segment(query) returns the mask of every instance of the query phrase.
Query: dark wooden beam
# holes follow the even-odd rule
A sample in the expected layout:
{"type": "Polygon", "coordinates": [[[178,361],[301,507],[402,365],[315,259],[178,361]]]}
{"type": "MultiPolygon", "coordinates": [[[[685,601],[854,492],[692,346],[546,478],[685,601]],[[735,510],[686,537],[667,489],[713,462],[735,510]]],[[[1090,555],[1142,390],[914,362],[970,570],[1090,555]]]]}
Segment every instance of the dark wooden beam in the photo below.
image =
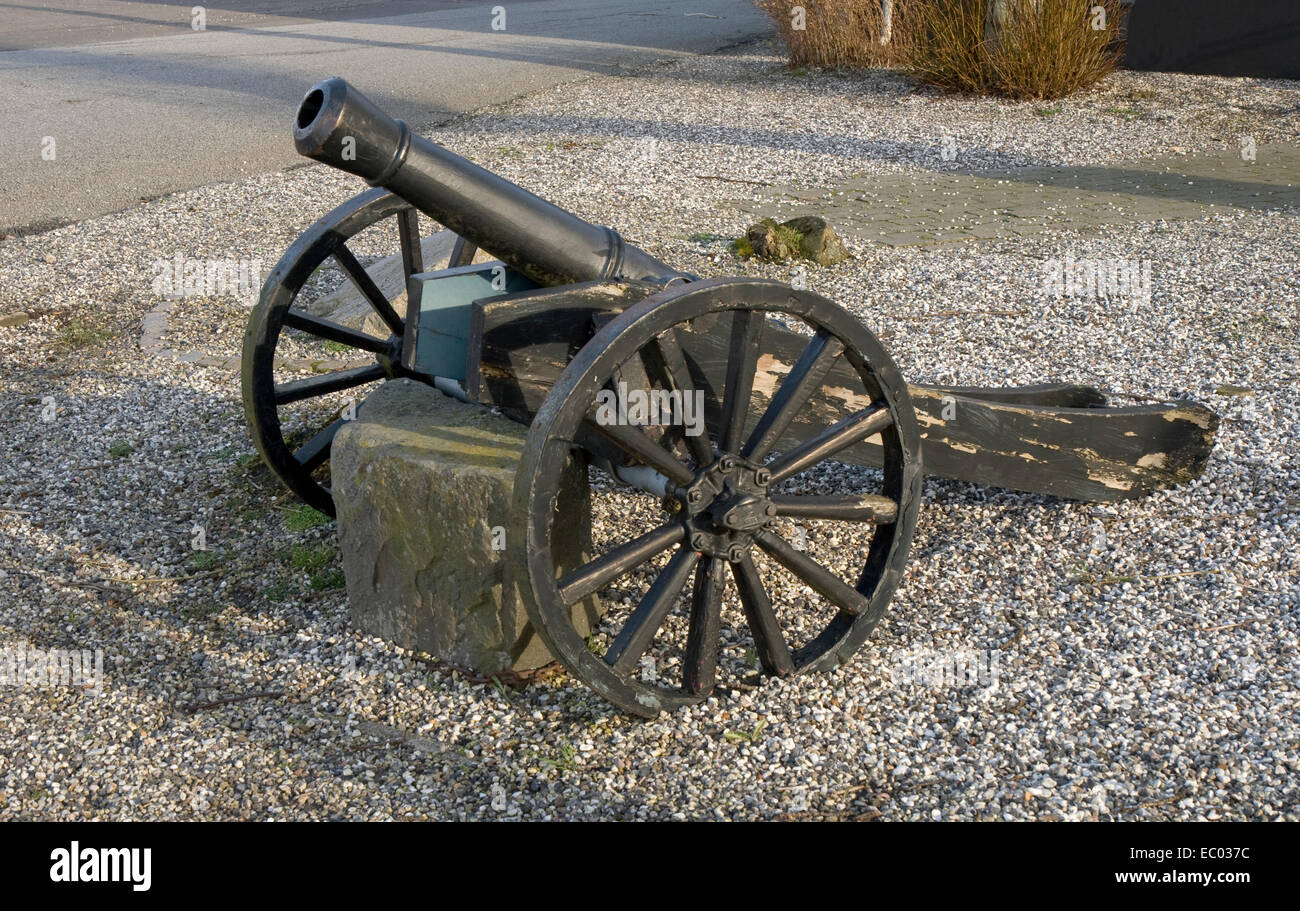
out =
{"type": "MultiPolygon", "coordinates": [[[[909,385],[922,436],[922,458],[927,475],[1087,501],[1109,501],[1136,497],[1191,481],[1205,470],[1219,422],[1213,411],[1191,401],[1108,408],[1105,394],[1085,385],[1047,384],[1009,388],[909,385]]],[[[591,283],[496,298],[476,304],[482,350],[476,398],[528,422],[566,364],[602,322],[658,289],[650,285],[591,283]]],[[[689,332],[679,329],[678,337],[693,388],[705,391],[706,419],[712,439],[720,436],[732,327],[729,315],[697,319],[689,332]]],[[[839,357],[812,399],[796,413],[774,447],[776,451],[790,451],[834,424],[876,404],[850,365],[839,357]]],[[[741,440],[751,434],[777,390],[808,345],[810,337],[769,323],[765,328],[741,440]]],[[[836,452],[835,459],[852,464],[879,465],[882,451],[879,434],[836,452]]]]}

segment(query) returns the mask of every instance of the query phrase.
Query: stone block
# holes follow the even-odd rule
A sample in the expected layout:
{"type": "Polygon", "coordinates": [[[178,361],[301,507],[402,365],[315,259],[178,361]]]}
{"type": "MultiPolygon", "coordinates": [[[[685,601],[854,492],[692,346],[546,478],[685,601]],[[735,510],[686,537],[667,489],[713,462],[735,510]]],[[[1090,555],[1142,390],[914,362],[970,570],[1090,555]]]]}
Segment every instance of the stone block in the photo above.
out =
{"type": "MultiPolygon", "coordinates": [[[[352,620],[359,630],[483,674],[535,668],[553,660],[529,624],[509,557],[516,542],[508,541],[514,478],[528,428],[480,406],[463,403],[417,381],[399,380],[383,384],[358,407],[357,418],[340,429],[331,448],[331,481],[352,620]]],[[[574,464],[566,474],[556,506],[556,521],[572,533],[560,537],[566,552],[556,555],[562,570],[580,565],[591,551],[590,498],[585,466],[574,464]]],[[[594,597],[574,606],[575,623],[582,629],[598,617],[599,604],[594,597]]]]}

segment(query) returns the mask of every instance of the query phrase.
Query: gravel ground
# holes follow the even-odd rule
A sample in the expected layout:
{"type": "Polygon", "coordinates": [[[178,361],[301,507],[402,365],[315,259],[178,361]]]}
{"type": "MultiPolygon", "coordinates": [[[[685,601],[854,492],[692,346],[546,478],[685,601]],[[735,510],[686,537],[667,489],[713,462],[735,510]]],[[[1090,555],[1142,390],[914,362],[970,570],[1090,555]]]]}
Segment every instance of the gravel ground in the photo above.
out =
{"type": "MultiPolygon", "coordinates": [[[[562,673],[520,690],[477,682],[349,629],[332,526],[316,524],[251,456],[234,372],[147,356],[139,347],[141,318],[160,303],[152,291],[153,261],[176,256],[274,261],[310,222],[359,189],[355,180],[314,166],[169,196],[113,216],[0,243],[0,315],[24,310],[32,320],[0,331],[5,406],[0,412],[0,646],[103,649],[107,682],[100,694],[60,687],[0,688],[0,819],[437,818],[1300,819],[1300,752],[1297,748],[1300,453],[1300,212],[1288,211],[1139,226],[1104,236],[1056,235],[948,249],[853,247],[854,260],[808,273],[810,286],[863,316],[911,380],[987,384],[1079,380],[1136,398],[1189,394],[1226,418],[1204,479],[1141,501],[1105,507],[929,481],[909,570],[888,616],[852,662],[833,674],[723,690],[704,704],[646,723],[624,717],[562,673]],[[1133,257],[1154,262],[1152,301],[1051,299],[1042,290],[1043,261],[1069,253],[1081,258],[1133,257]],[[908,676],[916,660],[957,653],[979,656],[990,675],[960,688],[908,676]],[[211,550],[192,549],[198,526],[211,550]]],[[[438,130],[436,139],[590,219],[612,223],[659,257],[701,274],[790,276],[788,268],[737,262],[725,245],[746,226],[724,178],[781,183],[954,166],[940,158],[940,136],[948,133],[990,165],[1096,164],[1148,155],[1230,149],[1245,132],[1263,143],[1300,137],[1300,88],[1295,83],[1118,73],[1097,92],[1038,117],[1034,105],[938,96],[895,76],[791,76],[768,48],[760,48],[566,85],[438,130]]],[[[178,300],[164,340],[171,349],[226,358],[237,353],[248,308],[233,296],[178,300]]],[[[825,557],[838,543],[812,532],[808,549],[825,557]]]]}

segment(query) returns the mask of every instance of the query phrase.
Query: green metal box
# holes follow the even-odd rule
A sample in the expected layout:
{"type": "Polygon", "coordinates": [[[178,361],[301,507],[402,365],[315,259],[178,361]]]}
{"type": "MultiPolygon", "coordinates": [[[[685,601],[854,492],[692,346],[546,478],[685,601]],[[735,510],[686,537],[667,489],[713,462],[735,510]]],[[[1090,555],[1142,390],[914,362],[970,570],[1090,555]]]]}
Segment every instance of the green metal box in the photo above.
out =
{"type": "Polygon", "coordinates": [[[471,350],[473,305],[475,301],[533,289],[537,287],[531,280],[498,261],[414,274],[408,280],[408,301],[416,306],[409,306],[403,350],[403,366],[419,373],[452,379],[462,384],[474,371],[478,353],[471,350]]]}

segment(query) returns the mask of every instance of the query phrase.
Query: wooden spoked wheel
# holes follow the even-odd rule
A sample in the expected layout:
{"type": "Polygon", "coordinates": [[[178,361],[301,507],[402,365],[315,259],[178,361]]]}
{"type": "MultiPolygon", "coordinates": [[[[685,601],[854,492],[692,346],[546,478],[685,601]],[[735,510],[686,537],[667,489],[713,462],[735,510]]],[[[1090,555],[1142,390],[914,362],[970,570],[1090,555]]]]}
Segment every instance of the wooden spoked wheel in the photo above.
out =
{"type": "Polygon", "coordinates": [[[919,437],[906,385],[885,350],[859,320],[829,300],[769,280],[725,279],[678,285],[636,304],[605,325],[568,365],[533,421],[516,480],[512,544],[530,617],[541,638],[570,672],[624,710],[649,717],[708,697],[721,675],[758,663],[765,674],[781,676],[833,668],[849,659],[882,617],[902,574],[922,490],[919,437]],[[554,549],[574,529],[556,526],[556,496],[573,459],[602,465],[634,487],[592,467],[594,558],[574,570],[557,570],[554,549]],[[610,395],[636,388],[636,376],[654,394],[706,392],[714,403],[704,433],[609,418],[610,395]],[[865,406],[775,451],[796,417],[803,422],[828,401],[844,402],[851,391],[865,406]],[[880,441],[885,459],[879,472],[824,464],[839,452],[869,439],[880,441]],[[781,376],[763,340],[779,333],[803,348],[781,376]],[[597,628],[589,633],[575,621],[574,606],[595,593],[603,610],[597,628]],[[819,489],[843,474],[875,484],[870,492],[819,489]],[[704,332],[720,342],[712,366],[700,363],[704,332]],[[814,526],[805,547],[792,530],[793,521],[814,526]],[[853,368],[836,372],[832,389],[826,375],[839,361],[853,368]],[[844,376],[856,377],[857,390],[841,388],[844,376]]]}
{"type": "MultiPolygon", "coordinates": [[[[242,384],[244,407],[255,445],[268,466],[296,494],[319,511],[335,514],[329,487],[329,454],[334,435],[352,414],[350,408],[378,383],[408,374],[401,366],[405,321],[360,262],[348,242],[387,254],[400,250],[405,277],[424,270],[417,209],[381,188],[360,194],[329,213],[298,238],[268,276],[248,325],[243,345],[242,384]],[[366,299],[386,329],[382,335],[347,327],[307,312],[302,305],[311,276],[331,261],[366,299]],[[333,367],[317,370],[322,362],[333,367]]],[[[459,240],[452,256],[454,265],[472,259],[474,248],[459,240]]]]}

